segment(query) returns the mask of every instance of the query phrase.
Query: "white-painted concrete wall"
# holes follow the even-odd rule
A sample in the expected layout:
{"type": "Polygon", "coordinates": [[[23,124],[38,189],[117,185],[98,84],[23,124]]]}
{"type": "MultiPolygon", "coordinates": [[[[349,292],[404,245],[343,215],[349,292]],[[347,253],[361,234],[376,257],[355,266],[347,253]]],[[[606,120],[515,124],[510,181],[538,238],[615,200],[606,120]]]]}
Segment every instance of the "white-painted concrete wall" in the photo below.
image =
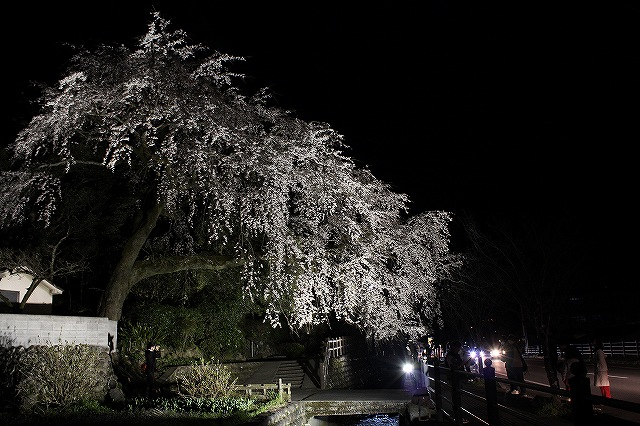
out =
{"type": "Polygon", "coordinates": [[[113,349],[116,350],[117,334],[117,321],[102,317],[61,316],[47,315],[14,314],[0,314],[0,347],[21,346],[69,344],[86,344],[94,346],[103,346],[108,349],[109,343],[109,336],[112,336],[113,349]]]}

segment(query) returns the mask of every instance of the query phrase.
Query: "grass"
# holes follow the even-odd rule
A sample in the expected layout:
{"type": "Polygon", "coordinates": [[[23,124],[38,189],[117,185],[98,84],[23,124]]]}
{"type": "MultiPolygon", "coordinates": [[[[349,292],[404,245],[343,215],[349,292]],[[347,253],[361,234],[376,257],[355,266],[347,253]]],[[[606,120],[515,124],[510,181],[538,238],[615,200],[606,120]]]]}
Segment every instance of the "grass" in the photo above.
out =
{"type": "Polygon", "coordinates": [[[567,415],[571,413],[570,409],[570,405],[553,400],[550,398],[542,404],[537,413],[539,415],[545,417],[558,417],[567,415]]]}

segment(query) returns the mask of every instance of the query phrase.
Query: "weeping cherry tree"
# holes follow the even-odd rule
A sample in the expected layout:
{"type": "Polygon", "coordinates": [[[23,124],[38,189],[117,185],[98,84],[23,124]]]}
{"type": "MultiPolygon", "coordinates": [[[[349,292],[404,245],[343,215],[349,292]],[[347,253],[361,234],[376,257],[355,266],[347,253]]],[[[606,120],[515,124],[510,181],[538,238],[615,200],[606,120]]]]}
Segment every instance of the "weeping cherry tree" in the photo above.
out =
{"type": "Polygon", "coordinates": [[[41,110],[11,143],[12,165],[1,173],[0,217],[3,223],[19,224],[35,216],[45,227],[57,217],[59,204],[75,194],[68,190],[72,175],[89,178],[108,171],[110,182],[91,187],[100,195],[123,199],[119,203],[121,242],[97,314],[118,321],[132,286],[144,284],[147,277],[194,269],[240,268],[245,295],[259,299],[266,307],[266,317],[275,327],[284,321],[293,329],[326,322],[331,315],[356,325],[378,339],[390,338],[400,333],[425,333],[425,319],[439,317],[439,307],[434,285],[458,263],[449,250],[449,213],[428,212],[406,219],[408,196],[396,193],[347,156],[343,137],[325,123],[300,120],[292,113],[270,105],[271,100],[266,89],[245,96],[237,84],[243,76],[230,71],[229,64],[243,59],[218,52],[209,53],[204,46],[191,44],[183,30],[169,30],[170,22],[153,12],[147,32],[132,50],[123,46],[102,46],[94,51],[80,51],[57,86],[42,91],[41,110]]]}

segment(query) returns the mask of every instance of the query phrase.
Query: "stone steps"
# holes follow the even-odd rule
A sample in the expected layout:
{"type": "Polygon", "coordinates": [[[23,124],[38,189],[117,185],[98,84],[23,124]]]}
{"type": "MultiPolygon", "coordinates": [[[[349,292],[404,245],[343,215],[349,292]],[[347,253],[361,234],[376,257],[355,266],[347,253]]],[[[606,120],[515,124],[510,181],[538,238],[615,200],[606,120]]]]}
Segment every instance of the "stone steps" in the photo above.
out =
{"type": "Polygon", "coordinates": [[[276,372],[273,379],[274,384],[278,382],[278,379],[282,379],[282,383],[285,384],[290,383],[292,388],[301,388],[303,383],[305,374],[303,369],[301,365],[295,360],[285,360],[280,363],[276,372]]]}

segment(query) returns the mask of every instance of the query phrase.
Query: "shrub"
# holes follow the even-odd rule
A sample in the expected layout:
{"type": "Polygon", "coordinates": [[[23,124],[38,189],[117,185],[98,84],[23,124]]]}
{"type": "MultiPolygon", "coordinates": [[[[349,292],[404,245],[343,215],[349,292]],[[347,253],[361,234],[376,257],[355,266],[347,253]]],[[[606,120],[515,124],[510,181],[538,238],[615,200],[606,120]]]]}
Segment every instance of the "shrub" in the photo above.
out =
{"type": "Polygon", "coordinates": [[[144,353],[148,342],[154,342],[161,345],[163,344],[165,335],[164,330],[152,326],[152,324],[139,323],[123,322],[118,333],[118,351],[127,356],[134,362],[140,364],[144,359],[144,353]]]}
{"type": "Polygon", "coordinates": [[[570,404],[563,404],[558,398],[554,398],[542,402],[537,414],[541,416],[547,416],[558,417],[570,414],[570,404]]]}
{"type": "MultiPolygon", "coordinates": [[[[239,277],[235,271],[193,271],[188,274],[174,274],[175,280],[182,282],[182,290],[176,293],[167,288],[167,279],[149,283],[145,282],[145,292],[133,296],[125,307],[118,334],[118,347],[122,354],[129,356],[144,352],[143,344],[150,339],[167,349],[163,355],[164,359],[178,358],[231,360],[246,356],[247,344],[243,328],[244,318],[257,307],[245,298],[241,286],[237,285],[239,277]],[[150,291],[149,284],[157,290],[150,291]],[[156,296],[148,298],[149,292],[156,296]]],[[[175,281],[169,279],[169,287],[175,287],[175,281]]]]}
{"type": "Polygon", "coordinates": [[[16,388],[17,394],[21,401],[21,409],[43,412],[50,408],[67,407],[80,402],[99,398],[106,390],[107,379],[103,373],[103,361],[100,357],[97,348],[82,344],[74,345],[61,344],[50,346],[33,346],[25,349],[20,358],[19,365],[20,380],[16,388]]]}
{"type": "Polygon", "coordinates": [[[9,400],[13,398],[17,384],[19,381],[19,362],[22,351],[24,351],[24,347],[20,346],[18,347],[0,347],[0,400],[9,400]]]}
{"type": "Polygon", "coordinates": [[[223,415],[227,415],[238,412],[255,410],[257,406],[254,400],[244,397],[225,397],[217,398],[183,397],[185,398],[163,399],[158,399],[153,402],[154,406],[164,411],[170,411],[178,413],[187,412],[192,412],[211,413],[223,415]]]}
{"type": "Polygon", "coordinates": [[[294,342],[285,342],[278,345],[278,348],[281,354],[289,358],[296,358],[304,356],[305,348],[302,344],[294,342]]]}
{"type": "Polygon", "coordinates": [[[232,374],[227,367],[213,360],[206,362],[201,358],[199,362],[193,362],[188,370],[182,374],[178,374],[177,379],[178,391],[181,396],[197,398],[222,398],[230,396],[233,393],[237,378],[232,378],[232,374]]]}
{"type": "MultiPolygon", "coordinates": [[[[135,398],[128,400],[127,411],[137,418],[143,413],[152,411],[156,413],[161,412],[165,418],[186,419],[193,419],[195,424],[238,425],[254,424],[253,419],[260,414],[284,405],[288,402],[274,394],[269,395],[269,399],[264,400],[237,396],[233,397],[225,397],[213,399],[209,398],[183,397],[175,398],[158,397],[153,399],[141,398],[135,398]],[[206,423],[201,423],[194,419],[207,419],[206,423]],[[212,419],[218,419],[218,421],[208,421],[212,419]]],[[[190,421],[184,421],[186,425],[190,421]]]]}

